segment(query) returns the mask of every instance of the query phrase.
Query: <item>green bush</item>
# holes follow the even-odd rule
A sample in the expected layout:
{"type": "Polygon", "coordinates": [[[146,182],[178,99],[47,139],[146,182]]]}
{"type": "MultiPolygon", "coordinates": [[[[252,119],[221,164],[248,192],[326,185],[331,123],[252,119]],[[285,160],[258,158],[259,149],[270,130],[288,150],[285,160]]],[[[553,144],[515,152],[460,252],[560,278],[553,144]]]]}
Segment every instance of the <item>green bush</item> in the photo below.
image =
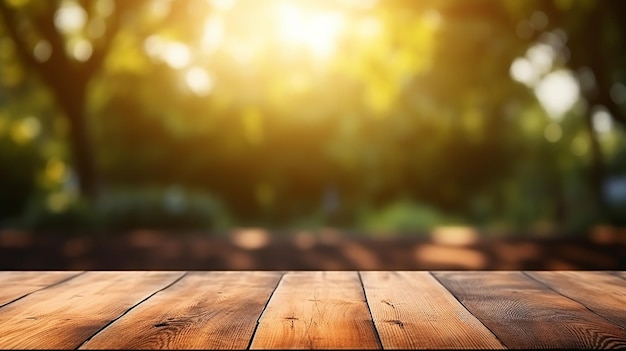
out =
{"type": "Polygon", "coordinates": [[[437,226],[454,223],[456,219],[442,213],[431,207],[408,200],[404,200],[395,202],[378,210],[370,209],[366,209],[361,212],[359,223],[359,227],[363,230],[381,235],[400,234],[408,232],[425,232],[437,226]]]}
{"type": "Polygon", "coordinates": [[[80,199],[76,199],[68,203],[66,207],[60,210],[51,209],[45,197],[39,196],[30,201],[24,213],[11,224],[16,226],[34,230],[49,231],[56,231],[73,232],[79,230],[88,230],[96,228],[98,223],[96,215],[88,203],[80,199]]]}
{"type": "Polygon", "coordinates": [[[159,187],[150,187],[128,188],[120,188],[102,193],[94,204],[76,197],[69,197],[67,203],[61,207],[50,206],[49,194],[42,194],[31,199],[24,212],[7,225],[33,230],[73,232],[80,230],[128,230],[142,228],[173,230],[188,230],[192,229],[205,230],[221,229],[227,227],[231,221],[216,199],[207,193],[187,190],[176,187],[165,188],[159,187]]]}
{"type": "Polygon", "coordinates": [[[122,188],[107,192],[100,197],[95,207],[95,211],[103,226],[112,229],[154,228],[155,229],[215,229],[227,225],[228,219],[217,200],[209,194],[201,192],[187,190],[177,187],[162,188],[158,187],[144,187],[140,188],[122,188]]]}
{"type": "Polygon", "coordinates": [[[27,209],[26,208],[28,200],[36,191],[36,183],[34,174],[42,167],[43,162],[35,143],[19,144],[7,137],[0,135],[0,200],[0,223],[11,220],[27,209]]]}

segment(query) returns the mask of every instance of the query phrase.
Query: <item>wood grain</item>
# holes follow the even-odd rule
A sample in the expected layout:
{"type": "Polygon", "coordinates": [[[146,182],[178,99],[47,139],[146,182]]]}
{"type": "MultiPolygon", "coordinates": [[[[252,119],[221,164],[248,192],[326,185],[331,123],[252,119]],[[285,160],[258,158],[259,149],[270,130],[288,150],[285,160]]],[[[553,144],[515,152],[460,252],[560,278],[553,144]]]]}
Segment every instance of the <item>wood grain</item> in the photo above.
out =
{"type": "Polygon", "coordinates": [[[592,312],[583,305],[551,290],[544,285],[528,277],[521,272],[511,272],[497,271],[495,272],[434,272],[434,276],[463,303],[466,308],[493,332],[508,348],[551,348],[581,349],[588,348],[626,348],[626,330],[612,323],[592,312]]]}
{"type": "Polygon", "coordinates": [[[81,274],[81,272],[75,271],[0,271],[0,306],[4,305],[31,293],[75,276],[81,274]]]}
{"type": "Polygon", "coordinates": [[[619,277],[605,272],[583,271],[579,272],[573,271],[546,271],[542,272],[527,272],[526,274],[540,281],[559,293],[572,299],[580,303],[599,315],[620,326],[626,329],[626,281],[619,277]]]}
{"type": "Polygon", "coordinates": [[[626,272],[620,271],[448,271],[427,272],[411,271],[316,271],[284,272],[270,271],[144,272],[30,272],[0,271],[0,315],[0,349],[247,349],[374,349],[378,348],[429,349],[531,348],[557,349],[626,348],[626,272]]]}
{"type": "Polygon", "coordinates": [[[490,331],[470,313],[436,280],[427,272],[371,272],[361,272],[364,289],[374,322],[384,348],[403,349],[500,349],[505,348],[490,331]]]}
{"type": "Polygon", "coordinates": [[[28,349],[38,348],[43,349],[74,349],[108,323],[121,315],[150,295],[172,283],[184,274],[180,272],[88,272],[75,278],[34,293],[0,308],[0,348],[5,349],[9,348],[28,349]]]}
{"type": "Polygon", "coordinates": [[[260,315],[281,277],[281,272],[191,272],[175,284],[159,292],[110,325],[83,345],[80,349],[244,349],[248,346],[260,315]]]}
{"type": "Polygon", "coordinates": [[[262,315],[250,349],[376,349],[380,347],[366,302],[361,283],[357,272],[326,271],[320,272],[301,272],[289,272],[285,274],[262,315]]]}

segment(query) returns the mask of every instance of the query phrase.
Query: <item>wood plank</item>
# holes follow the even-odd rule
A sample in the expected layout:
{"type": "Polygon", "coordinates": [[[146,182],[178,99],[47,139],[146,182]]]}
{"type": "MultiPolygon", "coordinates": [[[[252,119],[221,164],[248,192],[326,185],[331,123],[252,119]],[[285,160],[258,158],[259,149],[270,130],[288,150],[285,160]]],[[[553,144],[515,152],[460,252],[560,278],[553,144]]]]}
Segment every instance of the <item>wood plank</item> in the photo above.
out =
{"type": "Polygon", "coordinates": [[[21,299],[0,308],[0,349],[10,348],[29,349],[35,348],[52,349],[74,349],[111,321],[118,317],[155,292],[169,285],[184,274],[180,272],[102,272],[88,272],[75,278],[45,289],[37,291],[21,299]]]}
{"type": "Polygon", "coordinates": [[[326,271],[318,272],[287,272],[283,277],[261,317],[250,348],[255,349],[285,349],[289,348],[312,349],[376,349],[381,347],[378,340],[365,299],[361,283],[357,272],[326,271]]]}
{"type": "Polygon", "coordinates": [[[383,348],[406,349],[501,349],[505,348],[491,332],[459,303],[442,285],[427,272],[380,272],[370,271],[361,273],[366,296],[383,348]]]}
{"type": "Polygon", "coordinates": [[[533,348],[552,349],[556,348],[577,349],[626,347],[626,330],[612,323],[590,311],[583,305],[551,290],[544,285],[519,272],[511,271],[478,272],[433,272],[434,276],[475,316],[484,324],[509,348],[533,348]]]}
{"type": "Polygon", "coordinates": [[[161,291],[110,325],[79,348],[83,349],[246,349],[250,342],[259,317],[281,277],[282,272],[242,272],[192,272],[173,285],[161,291]]]}
{"type": "Polygon", "coordinates": [[[75,276],[82,273],[78,271],[0,271],[0,307],[15,300],[31,293],[75,276]]]}
{"type": "Polygon", "coordinates": [[[595,271],[543,271],[541,272],[527,272],[525,273],[547,285],[552,289],[565,296],[582,304],[592,311],[626,329],[626,281],[620,277],[614,275],[607,272],[595,271]]]}

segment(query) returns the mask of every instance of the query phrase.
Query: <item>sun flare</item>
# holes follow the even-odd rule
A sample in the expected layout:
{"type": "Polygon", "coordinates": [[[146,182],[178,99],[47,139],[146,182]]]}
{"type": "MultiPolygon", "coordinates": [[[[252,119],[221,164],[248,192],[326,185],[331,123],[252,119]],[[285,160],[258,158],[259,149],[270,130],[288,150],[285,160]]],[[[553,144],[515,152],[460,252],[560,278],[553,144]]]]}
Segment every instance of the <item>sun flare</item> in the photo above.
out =
{"type": "Polygon", "coordinates": [[[345,20],[342,14],[336,11],[330,12],[326,12],[306,9],[298,6],[293,3],[281,3],[276,7],[278,30],[278,36],[285,44],[298,46],[299,45],[306,47],[314,56],[321,58],[326,58],[332,55],[335,50],[335,46],[340,33],[344,25],[345,20]]]}

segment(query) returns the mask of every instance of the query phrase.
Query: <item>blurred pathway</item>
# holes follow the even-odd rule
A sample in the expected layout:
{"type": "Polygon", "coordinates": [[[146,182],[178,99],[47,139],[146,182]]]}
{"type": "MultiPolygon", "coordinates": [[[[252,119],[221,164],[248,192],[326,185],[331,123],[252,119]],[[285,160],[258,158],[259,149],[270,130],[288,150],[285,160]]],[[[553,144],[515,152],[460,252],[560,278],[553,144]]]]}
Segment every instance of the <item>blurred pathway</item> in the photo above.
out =
{"type": "Polygon", "coordinates": [[[414,238],[403,237],[384,239],[366,239],[330,229],[318,232],[271,233],[261,229],[244,229],[213,236],[206,233],[179,233],[145,230],[107,236],[88,235],[84,236],[26,232],[7,229],[0,231],[0,269],[5,270],[599,270],[626,270],[626,229],[599,228],[586,236],[551,238],[527,238],[509,237],[482,239],[469,228],[443,228],[425,236],[414,238]]]}

